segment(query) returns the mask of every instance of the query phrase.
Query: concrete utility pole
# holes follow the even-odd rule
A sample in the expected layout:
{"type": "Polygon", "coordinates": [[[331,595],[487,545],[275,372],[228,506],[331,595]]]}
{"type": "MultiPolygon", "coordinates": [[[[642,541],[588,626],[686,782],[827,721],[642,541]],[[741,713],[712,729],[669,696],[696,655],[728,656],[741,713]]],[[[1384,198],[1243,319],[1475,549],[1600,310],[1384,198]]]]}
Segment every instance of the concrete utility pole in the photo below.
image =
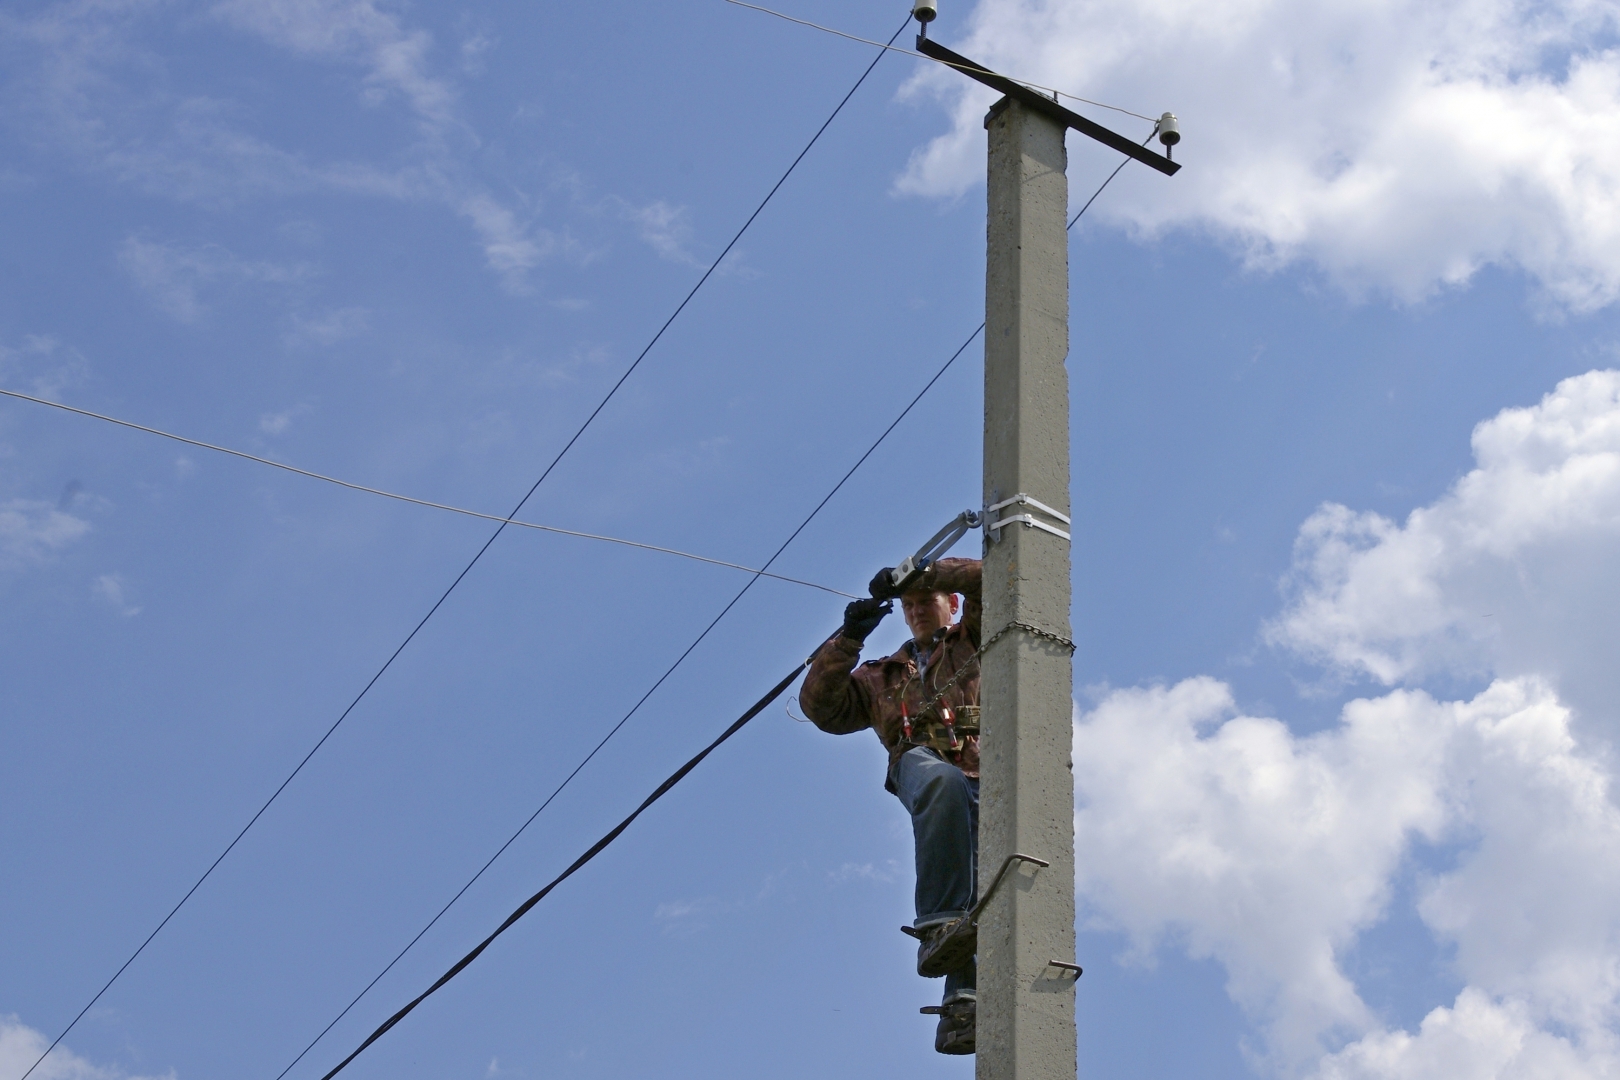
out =
{"type": "MultiPolygon", "coordinates": [[[[922,25],[917,50],[1005,94],[984,121],[989,134],[985,361],[983,632],[981,647],[981,800],[979,838],[977,1080],[1073,1080],[1077,1075],[1075,1007],[1075,876],[1073,832],[1071,578],[1069,491],[1068,297],[1066,131],[1074,129],[1169,176],[1180,168],[1172,160],[1062,107],[1059,103],[927,39],[926,26],[937,14],[933,0],[914,0],[914,14],[922,25]]],[[[1166,112],[1153,132],[1167,149],[1180,140],[1175,118],[1166,112]]]]}
{"type": "Polygon", "coordinates": [[[1050,962],[1074,963],[1075,921],[1071,752],[1072,666],[1070,646],[1031,632],[1031,627],[1068,640],[1071,562],[1069,531],[1069,459],[1067,191],[1065,125],[1010,98],[1003,98],[986,118],[989,139],[985,361],[984,495],[986,508],[1024,496],[987,514],[987,531],[995,521],[1023,516],[1051,527],[1051,531],[1020,522],[988,531],[983,573],[983,622],[985,637],[1001,633],[982,654],[980,894],[1015,853],[1050,863],[1044,868],[1015,859],[979,919],[978,958],[977,1077],[981,1080],[1070,1080],[1076,1076],[1075,973],[1050,962]]]}

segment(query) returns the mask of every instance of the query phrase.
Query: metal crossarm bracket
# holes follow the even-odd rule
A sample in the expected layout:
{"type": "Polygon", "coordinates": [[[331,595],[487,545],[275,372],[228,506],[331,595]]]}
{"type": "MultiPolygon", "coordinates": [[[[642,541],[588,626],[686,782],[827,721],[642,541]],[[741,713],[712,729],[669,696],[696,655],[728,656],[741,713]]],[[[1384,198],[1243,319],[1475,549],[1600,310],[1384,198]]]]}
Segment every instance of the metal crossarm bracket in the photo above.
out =
{"type": "Polygon", "coordinates": [[[950,67],[1063,124],[1167,175],[1173,175],[1181,168],[1180,164],[1065,108],[1052,99],[998,74],[924,36],[917,39],[917,51],[950,67]]]}
{"type": "Polygon", "coordinates": [[[1017,514],[992,519],[991,515],[1011,506],[1028,506],[1067,526],[1072,526],[1071,518],[1025,493],[1020,493],[985,508],[984,515],[984,527],[987,534],[999,540],[1001,527],[1015,523],[1021,523],[1027,527],[1036,528],[1072,542],[1071,533],[1028,514],[1017,514]]]}

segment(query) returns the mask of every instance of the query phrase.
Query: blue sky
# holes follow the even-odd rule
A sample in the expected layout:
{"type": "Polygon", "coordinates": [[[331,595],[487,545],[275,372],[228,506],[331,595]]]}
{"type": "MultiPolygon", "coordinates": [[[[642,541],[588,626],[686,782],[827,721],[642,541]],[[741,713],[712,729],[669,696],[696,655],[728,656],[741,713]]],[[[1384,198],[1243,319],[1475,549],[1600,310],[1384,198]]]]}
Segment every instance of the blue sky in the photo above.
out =
{"type": "MultiPolygon", "coordinates": [[[[1127,167],[1071,237],[1080,1060],[1087,1075],[1341,1078],[1607,1076],[1620,1071],[1620,811],[1613,802],[1615,558],[1620,541],[1620,236],[1620,10],[1611,2],[982,2],[943,9],[934,36],[1001,69],[1138,112],[1182,117],[1179,177],[1127,167]]],[[[416,497],[498,514],[509,511],[695,282],[869,61],[873,50],[730,5],[411,5],[373,0],[23,0],[0,13],[0,385],[416,497]]],[[[0,427],[0,1080],[22,1071],[153,928],[328,727],[488,537],[487,523],[365,495],[11,399],[0,427]]],[[[270,810],[35,1076],[273,1079],[460,887],[747,582],[737,571],[562,536],[510,529],[270,810]]],[[[771,708],[459,978],[351,1066],[349,1076],[969,1076],[972,1064],[930,1052],[932,985],[910,974],[910,833],[870,736],[826,737],[771,708]]],[[[523,512],[526,519],[757,564],[777,548],[982,319],[982,112],[989,98],[950,74],[890,55],[523,512]]],[[[762,580],[542,816],[289,1077],[318,1077],[742,711],[838,624],[841,597],[762,580]]],[[[980,354],[972,347],[781,557],[778,571],[851,592],[979,498],[980,354]]],[[[791,12],[871,38],[893,34],[906,8],[807,0],[791,12]]],[[[1074,206],[1115,167],[1110,152],[1070,137],[1074,206]]]]}

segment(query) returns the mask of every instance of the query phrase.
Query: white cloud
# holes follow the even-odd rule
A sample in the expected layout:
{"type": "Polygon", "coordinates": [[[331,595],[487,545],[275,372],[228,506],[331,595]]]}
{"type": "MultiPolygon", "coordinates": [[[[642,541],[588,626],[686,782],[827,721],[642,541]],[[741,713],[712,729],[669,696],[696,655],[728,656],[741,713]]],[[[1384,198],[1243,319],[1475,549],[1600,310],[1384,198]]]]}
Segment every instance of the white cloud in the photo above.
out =
{"type": "Polygon", "coordinates": [[[196,323],[207,312],[199,294],[206,287],[217,284],[246,282],[282,285],[292,284],[309,277],[311,268],[301,264],[284,264],[240,259],[222,247],[212,244],[190,247],[131,236],[126,238],[119,250],[119,264],[159,308],[182,323],[196,323]]]}
{"type": "MultiPolygon", "coordinates": [[[[0,1075],[20,1077],[43,1054],[50,1043],[45,1036],[21,1023],[16,1016],[0,1016],[0,1075]]],[[[97,1066],[74,1054],[65,1047],[59,1046],[33,1072],[31,1079],[44,1080],[143,1080],[138,1077],[131,1077],[119,1069],[97,1066]]],[[[173,1080],[175,1074],[171,1069],[162,1080],[173,1080]]]]}
{"type": "Polygon", "coordinates": [[[1617,669],[1612,657],[1620,615],[1620,372],[1598,371],[1563,381],[1537,405],[1505,410],[1474,429],[1475,469],[1403,523],[1326,506],[1302,526],[1285,611],[1267,627],[1267,637],[1340,675],[1371,676],[1396,690],[1346,705],[1336,726],[1302,737],[1277,719],[1238,715],[1228,686],[1209,678],[1107,693],[1076,725],[1077,849],[1083,916],[1093,927],[1121,931],[1142,962],[1167,945],[1224,965],[1230,994],[1263,1033],[1255,1064],[1266,1072],[1331,1080],[1595,1078],[1620,1076],[1620,809],[1614,801],[1617,669]],[[1386,915],[1403,866],[1415,872],[1415,913],[1448,957],[1446,974],[1465,987],[1452,1001],[1436,1001],[1416,1032],[1389,1029],[1347,972],[1342,958],[1386,915]],[[1489,683],[1472,700],[1442,701],[1411,684],[1432,678],[1489,683]]]}
{"type": "Polygon", "coordinates": [[[453,124],[454,91],[448,82],[429,73],[428,57],[433,39],[424,31],[406,29],[397,17],[369,0],[226,0],[214,8],[216,16],[292,51],[328,58],[352,60],[366,67],[367,98],[378,103],[394,92],[402,95],[426,126],[437,131],[453,124]]]}
{"type": "Polygon", "coordinates": [[[1547,676],[1591,719],[1619,720],[1620,666],[1613,662],[1613,643],[1620,628],[1620,477],[1620,371],[1596,371],[1563,381],[1536,406],[1507,409],[1476,427],[1472,439],[1477,466],[1434,504],[1414,510],[1402,523],[1328,504],[1300,529],[1287,609],[1266,629],[1269,640],[1348,675],[1367,675],[1388,684],[1440,674],[1547,676]]]}
{"type": "Polygon", "coordinates": [[[85,535],[90,529],[89,523],[49,503],[24,499],[0,500],[0,569],[12,570],[46,561],[50,556],[85,535]]]}
{"type": "Polygon", "coordinates": [[[295,345],[310,344],[329,346],[365,333],[370,329],[370,311],[362,307],[346,307],[330,310],[319,316],[293,315],[290,320],[290,327],[285,336],[286,343],[295,345]]]}
{"type": "Polygon", "coordinates": [[[502,276],[509,289],[520,291],[525,287],[526,273],[557,248],[557,240],[548,232],[520,219],[516,213],[487,193],[477,192],[462,197],[458,206],[459,213],[470,221],[480,238],[488,265],[502,276]]]}
{"type": "Polygon", "coordinates": [[[141,607],[131,605],[128,601],[127,587],[121,574],[105,574],[97,577],[92,586],[92,592],[109,604],[123,616],[132,617],[140,613],[141,607]]]}
{"type": "Polygon", "coordinates": [[[1349,703],[1336,728],[1299,738],[1276,720],[1236,715],[1226,686],[1201,677],[1171,687],[1115,691],[1076,724],[1077,860],[1083,911],[1093,927],[1122,930],[1142,958],[1167,941],[1224,964],[1231,996],[1262,1026],[1269,1069],[1293,1076],[1319,1067],[1322,1077],[1582,1075],[1530,1070],[1467,1071],[1469,1060],[1508,1060],[1534,1042],[1534,1059],[1612,1058],[1615,1020],[1620,1019],[1620,814],[1607,797],[1611,775],[1569,735],[1569,714],[1548,686],[1533,679],[1500,680],[1469,702],[1441,702],[1414,690],[1349,703]],[[1430,874],[1418,910],[1434,935],[1455,945],[1457,971],[1470,986],[1452,1009],[1438,1008],[1416,1037],[1383,1029],[1341,966],[1340,957],[1388,908],[1392,878],[1417,839],[1461,845],[1454,867],[1430,874]]]}
{"type": "MultiPolygon", "coordinates": [[[[32,145],[159,197],[227,206],[246,200],[322,191],[385,199],[439,203],[471,222],[492,267],[509,287],[520,287],[524,273],[555,250],[559,242],[490,193],[469,174],[469,153],[479,146],[478,136],[457,116],[455,84],[433,70],[431,36],[373,0],[226,0],[211,9],[217,22],[305,58],[362,70],[362,99],[374,107],[398,99],[414,116],[419,137],[385,152],[382,161],[319,161],[299,147],[279,147],[249,132],[254,110],[215,93],[213,86],[179,87],[163,53],[149,44],[149,23],[174,17],[173,7],[147,0],[59,0],[21,17],[0,10],[0,48],[9,62],[0,66],[0,121],[32,145]]],[[[194,296],[171,291],[170,308],[194,319],[198,309],[194,296]]]]}
{"type": "Polygon", "coordinates": [[[1233,716],[1229,689],[1214,680],[1199,677],[1168,688],[1117,691],[1075,727],[1074,770],[1080,809],[1076,816],[1079,887],[1097,925],[1123,930],[1143,957],[1170,935],[1181,939],[1192,956],[1216,958],[1226,966],[1232,997],[1265,1024],[1278,1052],[1291,1061],[1315,1055],[1322,1035],[1366,1031],[1372,1017],[1335,959],[1377,917],[1387,900],[1388,882],[1414,832],[1437,839],[1447,816],[1438,790],[1448,724],[1444,707],[1421,695],[1401,694],[1348,707],[1341,729],[1299,741],[1277,720],[1233,716]]]}
{"type": "Polygon", "coordinates": [[[623,205],[624,216],[637,226],[640,237],[661,257],[669,261],[704,269],[708,266],[691,254],[687,247],[692,235],[689,212],[686,207],[675,207],[659,199],[644,206],[623,205]]]}
{"type": "Polygon", "coordinates": [[[26,335],[18,347],[0,346],[0,384],[15,388],[18,383],[25,385],[37,396],[56,398],[66,389],[83,382],[87,375],[88,365],[78,351],[64,345],[52,335],[26,335]]]}
{"type": "MultiPolygon", "coordinates": [[[[1308,260],[1352,292],[1374,289],[1409,301],[1465,281],[1486,264],[1523,269],[1560,306],[1584,311],[1620,297],[1620,50],[1614,46],[1620,7],[1614,0],[1251,0],[1210,3],[1191,0],[980,0],[958,50],[997,69],[1152,116],[1168,108],[1182,119],[1184,171],[1171,180],[1143,171],[1113,188],[1091,213],[1150,237],[1176,228],[1208,232],[1234,246],[1257,269],[1308,260]]],[[[898,187],[920,195],[958,195],[983,177],[982,111],[994,95],[943,69],[931,68],[912,81],[911,92],[934,91],[949,101],[954,129],[916,152],[898,187]]],[[[1146,137],[1145,122],[1079,105],[1124,134],[1146,137]]],[[[1071,153],[1100,161],[1085,139],[1073,136],[1071,153]]],[[[1087,186],[1099,167],[1070,170],[1087,186]]]]}
{"type": "Polygon", "coordinates": [[[880,865],[871,862],[859,864],[848,862],[844,863],[836,870],[828,872],[827,876],[830,883],[837,885],[845,884],[854,881],[869,881],[879,883],[891,883],[901,878],[902,866],[898,861],[890,859],[880,865]]]}

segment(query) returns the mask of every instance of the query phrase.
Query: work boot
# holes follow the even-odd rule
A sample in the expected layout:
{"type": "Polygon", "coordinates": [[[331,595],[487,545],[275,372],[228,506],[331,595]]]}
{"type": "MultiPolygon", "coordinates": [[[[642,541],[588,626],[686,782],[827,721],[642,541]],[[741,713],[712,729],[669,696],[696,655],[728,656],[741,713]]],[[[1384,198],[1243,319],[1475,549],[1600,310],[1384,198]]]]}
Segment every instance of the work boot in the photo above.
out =
{"type": "Polygon", "coordinates": [[[939,1053],[949,1055],[970,1055],[976,1052],[976,1002],[974,998],[966,997],[957,999],[941,1006],[923,1007],[920,1012],[940,1016],[935,1038],[935,1050],[939,1053]]]}
{"type": "Polygon", "coordinates": [[[917,964],[918,975],[927,978],[942,977],[951,971],[959,969],[972,959],[976,951],[976,926],[968,915],[920,928],[902,927],[906,932],[920,941],[917,964]]]}

